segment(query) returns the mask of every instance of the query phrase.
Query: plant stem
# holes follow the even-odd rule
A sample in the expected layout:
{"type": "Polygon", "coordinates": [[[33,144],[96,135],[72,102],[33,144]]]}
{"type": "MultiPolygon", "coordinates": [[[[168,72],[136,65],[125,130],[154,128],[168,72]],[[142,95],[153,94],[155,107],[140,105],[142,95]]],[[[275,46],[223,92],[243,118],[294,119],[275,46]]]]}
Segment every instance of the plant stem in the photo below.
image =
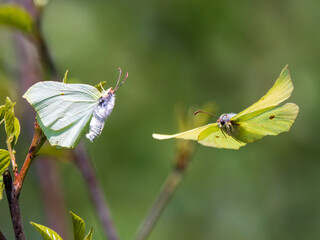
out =
{"type": "Polygon", "coordinates": [[[164,184],[157,197],[145,218],[140,227],[135,239],[138,240],[146,240],[150,234],[156,223],[160,217],[162,213],[168,204],[168,203],[176,191],[179,185],[185,174],[185,170],[186,170],[190,162],[189,160],[191,155],[191,151],[186,148],[185,149],[181,149],[178,153],[177,159],[172,171],[167,178],[164,184]]]}
{"type": "Polygon", "coordinates": [[[37,122],[35,122],[34,133],[34,134],[29,150],[21,170],[19,174],[15,177],[14,183],[14,187],[17,194],[19,195],[25,178],[32,161],[36,155],[36,154],[43,144],[45,142],[46,138],[37,122]]]}
{"type": "MultiPolygon", "coordinates": [[[[90,164],[90,160],[83,146],[79,146],[75,151],[77,160],[85,166],[86,164],[92,168],[87,171],[81,171],[89,186],[90,193],[105,231],[106,235],[108,236],[109,240],[118,240],[115,229],[111,220],[111,216],[110,211],[106,202],[103,196],[103,193],[100,187],[93,169],[90,164]],[[92,184],[94,185],[89,185],[89,181],[92,184]],[[87,175],[85,174],[90,173],[87,175]]],[[[48,73],[50,80],[58,80],[59,76],[57,68],[55,63],[52,57],[46,41],[43,35],[41,28],[41,11],[37,10],[34,5],[32,0],[25,0],[20,3],[32,14],[34,18],[36,23],[36,28],[34,36],[30,38],[33,42],[35,46],[42,61],[43,69],[48,73]]],[[[21,172],[15,180],[15,182],[19,192],[20,193],[23,182],[26,174],[35,155],[39,148],[35,149],[32,148],[33,144],[31,144],[29,152],[27,157],[21,170],[21,172]]],[[[40,147],[42,145],[46,138],[42,135],[40,147]]]]}
{"type": "MultiPolygon", "coordinates": [[[[20,209],[19,201],[19,197],[24,180],[31,163],[40,147],[41,147],[45,140],[46,139],[41,129],[37,123],[35,123],[35,130],[33,139],[28,153],[20,173],[18,173],[16,169],[14,183],[12,180],[10,172],[6,170],[3,175],[3,179],[5,186],[7,198],[11,216],[11,220],[13,225],[14,232],[16,240],[25,240],[25,238],[20,209]]],[[[9,152],[12,151],[10,142],[8,145],[9,152]]]]}
{"type": "Polygon", "coordinates": [[[167,205],[169,201],[175,192],[183,176],[183,172],[175,170],[170,173],[163,187],[155,201],[139,230],[136,240],[142,240],[147,239],[147,238],[151,232],[157,221],[167,205]]]}
{"type": "Polygon", "coordinates": [[[104,197],[103,192],[99,183],[97,179],[96,174],[91,163],[90,162],[84,147],[82,144],[79,144],[75,152],[75,163],[81,172],[87,184],[89,190],[91,194],[92,201],[99,217],[105,233],[106,237],[110,240],[117,240],[119,239],[111,218],[111,213],[107,204],[104,197]]]}
{"type": "Polygon", "coordinates": [[[17,193],[13,185],[13,184],[10,172],[6,170],[3,175],[3,180],[5,185],[6,193],[12,221],[14,232],[16,240],[25,240],[24,230],[23,228],[22,219],[20,211],[19,200],[19,193],[17,193]]]}

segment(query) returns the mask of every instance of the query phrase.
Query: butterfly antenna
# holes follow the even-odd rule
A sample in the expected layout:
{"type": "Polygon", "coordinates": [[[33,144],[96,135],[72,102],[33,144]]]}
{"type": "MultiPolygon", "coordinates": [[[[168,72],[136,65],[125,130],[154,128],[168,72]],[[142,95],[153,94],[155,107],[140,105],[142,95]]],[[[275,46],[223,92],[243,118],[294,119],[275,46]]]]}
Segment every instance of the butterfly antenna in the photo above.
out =
{"type": "MultiPolygon", "coordinates": [[[[128,77],[128,73],[127,71],[125,78],[124,79],[118,87],[119,80],[116,87],[115,90],[116,91],[121,87],[128,77]]],[[[119,67],[120,73],[121,76],[121,71],[119,67]]],[[[120,80],[120,75],[119,78],[120,80]]]]}
{"type": "Polygon", "coordinates": [[[119,83],[120,81],[122,72],[120,67],[119,69],[118,67],[119,73],[119,75],[116,86],[115,87],[115,92],[118,88],[119,83]]]}
{"type": "Polygon", "coordinates": [[[217,117],[219,117],[217,115],[203,111],[201,110],[199,110],[193,113],[195,114],[192,115],[197,115],[198,113],[202,113],[210,115],[217,117]]]}

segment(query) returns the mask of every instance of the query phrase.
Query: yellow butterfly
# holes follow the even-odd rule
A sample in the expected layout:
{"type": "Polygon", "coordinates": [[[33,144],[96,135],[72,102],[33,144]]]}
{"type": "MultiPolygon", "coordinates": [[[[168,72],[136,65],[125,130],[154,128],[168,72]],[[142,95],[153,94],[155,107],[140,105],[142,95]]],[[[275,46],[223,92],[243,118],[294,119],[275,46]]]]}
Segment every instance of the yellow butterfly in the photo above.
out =
{"type": "Polygon", "coordinates": [[[289,98],[293,90],[293,86],[287,65],[283,70],[273,86],[259,101],[237,114],[234,113],[222,114],[217,121],[218,122],[206,125],[184,132],[172,135],[153,134],[153,137],[160,140],[174,138],[198,141],[202,145],[219,148],[238,149],[248,143],[250,143],[260,139],[267,135],[277,135],[283,132],[289,131],[297,116],[300,108],[294,103],[287,103],[282,106],[277,106],[282,102],[289,98]]]}

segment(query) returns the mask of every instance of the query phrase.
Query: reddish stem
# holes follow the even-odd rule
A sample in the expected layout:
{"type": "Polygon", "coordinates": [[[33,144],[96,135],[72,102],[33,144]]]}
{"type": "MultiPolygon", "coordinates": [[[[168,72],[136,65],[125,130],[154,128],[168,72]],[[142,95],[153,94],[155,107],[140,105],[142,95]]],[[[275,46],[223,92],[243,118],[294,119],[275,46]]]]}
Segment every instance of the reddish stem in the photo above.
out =
{"type": "Polygon", "coordinates": [[[37,151],[40,149],[44,142],[45,142],[46,138],[37,122],[35,122],[34,133],[34,134],[29,150],[23,165],[19,174],[16,175],[14,182],[14,187],[17,195],[19,195],[25,178],[32,161],[36,155],[37,151]]]}

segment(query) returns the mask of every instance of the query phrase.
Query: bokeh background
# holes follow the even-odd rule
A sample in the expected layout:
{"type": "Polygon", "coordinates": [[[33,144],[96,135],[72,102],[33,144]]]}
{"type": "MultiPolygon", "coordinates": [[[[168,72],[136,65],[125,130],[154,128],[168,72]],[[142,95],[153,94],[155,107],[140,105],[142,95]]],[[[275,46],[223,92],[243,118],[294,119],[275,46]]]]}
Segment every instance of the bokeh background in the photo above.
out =
{"type": "MultiPolygon", "coordinates": [[[[114,86],[118,75],[117,67],[129,72],[129,79],[117,94],[116,106],[101,135],[93,144],[84,140],[111,209],[121,239],[132,239],[136,230],[167,176],[171,170],[177,147],[175,141],[156,141],[151,136],[152,132],[173,133],[179,131],[175,111],[178,106],[200,106],[214,100],[216,114],[240,111],[260,98],[272,85],[284,66],[288,64],[295,88],[290,101],[299,105],[300,113],[290,132],[274,137],[268,137],[235,151],[210,148],[199,146],[184,180],[150,236],[151,240],[176,239],[190,240],[199,239],[240,240],[273,239],[320,239],[320,174],[319,151],[320,30],[320,2],[316,0],[300,1],[237,1],[233,0],[221,1],[180,1],[133,1],[123,0],[117,1],[51,0],[44,10],[42,28],[61,77],[68,68],[71,81],[93,84],[106,80],[108,86],[114,86]]],[[[16,32],[11,29],[0,27],[0,99],[2,104],[8,95],[16,103],[16,115],[23,124],[20,140],[16,148],[19,167],[27,151],[31,138],[32,122],[24,121],[25,114],[35,114],[21,97],[26,87],[19,82],[20,73],[24,66],[16,47],[16,32]]],[[[57,180],[60,184],[65,202],[65,216],[70,235],[72,227],[67,210],[72,210],[86,221],[87,227],[94,226],[94,239],[103,239],[103,233],[87,192],[87,188],[79,171],[67,160],[54,160],[59,171],[57,180]]],[[[33,221],[48,226],[36,162],[30,169],[20,198],[27,239],[41,239],[40,235],[28,222],[33,221]]],[[[0,202],[0,230],[10,239],[14,239],[6,198],[0,202]]],[[[5,149],[4,130],[0,125],[0,147],[5,149]]]]}

